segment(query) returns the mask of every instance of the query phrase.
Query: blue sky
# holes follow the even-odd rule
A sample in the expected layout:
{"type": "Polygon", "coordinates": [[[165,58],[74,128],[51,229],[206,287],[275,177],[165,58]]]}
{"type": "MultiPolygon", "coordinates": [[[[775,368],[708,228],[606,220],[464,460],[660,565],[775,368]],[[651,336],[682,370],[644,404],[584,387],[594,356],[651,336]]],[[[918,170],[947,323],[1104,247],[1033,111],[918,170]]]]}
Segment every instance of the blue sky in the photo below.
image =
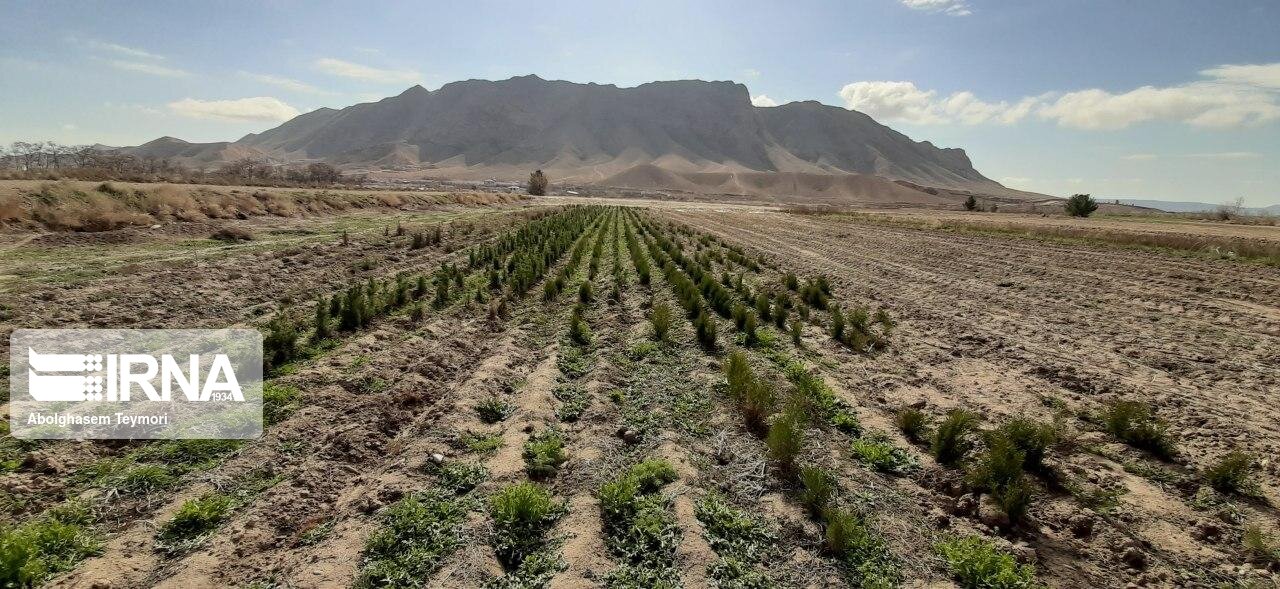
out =
{"type": "Polygon", "coordinates": [[[695,78],[742,81],[761,105],[809,99],[861,110],[916,139],[966,149],[980,172],[1014,187],[1050,193],[1221,202],[1242,196],[1249,205],[1280,204],[1280,2],[1272,0],[1187,1],[1041,0],[863,0],[771,3],[654,1],[617,6],[600,2],[374,2],[365,7],[349,2],[0,2],[0,141],[46,139],[70,143],[137,144],[166,134],[193,141],[233,140],[319,106],[341,107],[398,93],[417,82],[432,90],[449,81],[472,78],[498,79],[531,73],[547,78],[630,86],[653,80],[695,78]]]}

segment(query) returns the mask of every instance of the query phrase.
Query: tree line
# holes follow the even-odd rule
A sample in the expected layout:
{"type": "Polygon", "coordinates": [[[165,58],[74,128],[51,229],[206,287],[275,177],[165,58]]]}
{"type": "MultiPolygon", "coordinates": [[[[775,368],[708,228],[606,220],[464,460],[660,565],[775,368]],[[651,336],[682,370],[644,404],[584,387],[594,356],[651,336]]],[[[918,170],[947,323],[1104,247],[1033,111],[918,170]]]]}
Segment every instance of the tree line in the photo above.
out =
{"type": "Polygon", "coordinates": [[[291,185],[324,186],[337,184],[358,186],[365,183],[365,175],[345,175],[332,165],[322,162],[294,165],[275,164],[263,158],[245,157],[224,163],[210,170],[195,169],[166,158],[142,157],[89,145],[65,145],[50,141],[16,141],[7,146],[0,146],[0,172],[9,179],[50,179],[65,178],[89,180],[117,180],[122,181],[261,185],[276,186],[291,185]]]}

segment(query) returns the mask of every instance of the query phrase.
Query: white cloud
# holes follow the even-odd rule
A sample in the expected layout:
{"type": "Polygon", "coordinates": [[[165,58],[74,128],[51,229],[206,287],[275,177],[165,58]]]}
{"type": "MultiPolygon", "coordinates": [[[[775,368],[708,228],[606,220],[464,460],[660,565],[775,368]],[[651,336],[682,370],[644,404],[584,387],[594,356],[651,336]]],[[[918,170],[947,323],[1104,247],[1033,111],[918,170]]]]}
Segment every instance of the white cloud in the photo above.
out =
{"type": "Polygon", "coordinates": [[[754,69],[748,69],[743,72],[745,77],[754,79],[755,78],[759,78],[761,75],[761,71],[754,69]]]}
{"type": "Polygon", "coordinates": [[[417,83],[421,80],[422,75],[415,71],[381,69],[331,58],[323,58],[316,61],[314,65],[320,71],[334,75],[356,79],[388,84],[417,83]]]}
{"type": "Polygon", "coordinates": [[[1115,130],[1150,121],[1176,122],[1205,128],[1231,128],[1258,125],[1280,120],[1280,63],[1256,65],[1224,65],[1199,72],[1211,78],[1169,87],[1146,86],[1123,92],[1091,89],[1026,97],[1013,102],[988,102],[967,91],[955,92],[943,98],[935,90],[924,90],[907,81],[867,81],[848,84],[838,92],[847,107],[864,112],[878,119],[921,124],[1014,124],[1033,114],[1064,127],[1091,130],[1115,130]]]}
{"type": "Polygon", "coordinates": [[[1117,94],[1102,89],[1091,89],[1064,94],[1038,111],[1039,117],[1055,121],[1061,126],[1092,130],[1109,130],[1122,129],[1138,123],[1153,121],[1181,122],[1200,127],[1226,128],[1253,125],[1280,119],[1280,104],[1274,94],[1251,86],[1213,82],[1195,82],[1186,85],[1164,88],[1148,86],[1117,94]]]}
{"type": "Polygon", "coordinates": [[[135,112],[153,116],[167,116],[164,112],[150,106],[132,103],[114,103],[109,101],[102,104],[104,107],[110,109],[116,109],[135,112]]]}
{"type": "Polygon", "coordinates": [[[258,74],[242,71],[238,73],[243,76],[265,84],[273,85],[281,88],[293,91],[314,94],[332,94],[332,93],[294,79],[264,74],[258,74]]]}
{"type": "Polygon", "coordinates": [[[896,120],[924,124],[937,123],[942,122],[932,113],[935,91],[922,91],[910,82],[868,81],[847,84],[838,92],[848,108],[860,111],[880,120],[896,120]]]}
{"type": "Polygon", "coordinates": [[[138,49],[114,43],[90,40],[85,42],[91,47],[96,49],[109,51],[135,58],[139,58],[159,60],[165,59],[164,56],[156,54],[140,49],[138,49]]]}
{"type": "Polygon", "coordinates": [[[1121,157],[1122,160],[1131,161],[1151,161],[1164,158],[1223,160],[1257,159],[1263,157],[1263,154],[1257,152],[1243,151],[1233,151],[1231,152],[1216,152],[1177,154],[1165,156],[1160,156],[1155,154],[1139,153],[1126,155],[1121,157]]]}
{"type": "Polygon", "coordinates": [[[78,126],[72,123],[65,123],[61,125],[62,130],[72,131],[77,130],[78,126]]]}
{"type": "Polygon", "coordinates": [[[760,107],[773,107],[778,106],[778,103],[773,99],[764,94],[762,94],[751,97],[751,102],[753,106],[760,107]]]}
{"type": "Polygon", "coordinates": [[[982,101],[969,91],[957,92],[939,100],[936,91],[919,89],[912,82],[892,81],[871,81],[847,84],[840,90],[839,94],[848,108],[860,111],[880,120],[892,120],[918,124],[958,124],[973,125],[991,122],[1002,124],[1013,124],[1025,118],[1036,106],[1037,98],[1026,98],[1016,103],[982,101]]]}
{"type": "Polygon", "coordinates": [[[180,69],[167,67],[149,63],[120,60],[107,60],[108,64],[118,69],[151,75],[167,77],[185,77],[190,75],[189,73],[180,69]]]}
{"type": "Polygon", "coordinates": [[[1034,181],[1030,178],[1022,177],[1002,177],[1000,180],[1001,184],[1011,187],[1019,187],[1017,186],[1026,187],[1028,186],[1034,181]]]}
{"type": "Polygon", "coordinates": [[[971,10],[966,0],[899,0],[903,5],[911,9],[934,13],[941,13],[956,16],[967,16],[972,14],[971,10]]]}
{"type": "Polygon", "coordinates": [[[189,98],[169,103],[168,108],[174,113],[191,118],[245,121],[259,121],[282,122],[302,114],[297,109],[273,97],[253,97],[230,100],[201,100],[189,98]]]}
{"type": "Polygon", "coordinates": [[[1280,90],[1280,62],[1271,64],[1241,65],[1222,65],[1201,71],[1200,74],[1207,77],[1215,78],[1221,81],[1249,85],[1257,87],[1280,90]]]}
{"type": "Polygon", "coordinates": [[[1183,157],[1202,159],[1254,159],[1263,157],[1261,153],[1244,151],[1235,151],[1233,152],[1197,153],[1184,155],[1183,157]]]}

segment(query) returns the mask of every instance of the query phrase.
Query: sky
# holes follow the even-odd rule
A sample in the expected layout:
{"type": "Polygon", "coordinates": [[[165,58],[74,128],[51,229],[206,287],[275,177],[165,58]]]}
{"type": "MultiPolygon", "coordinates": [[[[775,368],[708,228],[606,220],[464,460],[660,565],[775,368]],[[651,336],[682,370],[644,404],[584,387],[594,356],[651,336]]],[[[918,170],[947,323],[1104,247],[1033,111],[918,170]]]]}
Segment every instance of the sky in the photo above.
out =
{"type": "Polygon", "coordinates": [[[235,140],[321,106],[337,108],[394,95],[417,83],[433,90],[450,81],[536,74],[544,78],[632,86],[659,79],[731,80],[745,84],[758,107],[806,99],[858,110],[916,139],[966,150],[978,171],[1011,187],[1058,195],[1073,194],[1219,203],[1241,198],[1251,207],[1280,203],[1280,3],[1274,0],[1147,0],[856,0],[765,2],[695,1],[597,2],[326,2],[322,1],[24,2],[0,0],[0,143],[42,139],[75,144],[136,145],[167,134],[191,141],[235,140]]]}

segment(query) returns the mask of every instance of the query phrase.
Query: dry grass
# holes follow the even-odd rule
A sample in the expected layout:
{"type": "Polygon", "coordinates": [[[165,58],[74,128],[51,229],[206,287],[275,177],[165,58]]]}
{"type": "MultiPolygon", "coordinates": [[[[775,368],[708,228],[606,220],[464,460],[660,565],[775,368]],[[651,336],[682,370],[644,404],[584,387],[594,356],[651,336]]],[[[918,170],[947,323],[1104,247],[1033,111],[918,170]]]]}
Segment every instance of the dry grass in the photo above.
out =
{"type": "Polygon", "coordinates": [[[242,219],[257,216],[291,217],[332,214],[355,209],[382,208],[420,208],[445,205],[482,206],[512,202],[524,199],[522,195],[490,193],[436,193],[424,192],[402,193],[360,190],[290,189],[253,189],[194,185],[140,184],[74,182],[65,180],[50,182],[26,181],[0,182],[0,223],[32,229],[42,228],[57,231],[105,231],[130,226],[143,226],[167,222],[191,222],[215,219],[242,219]]]}
{"type": "MultiPolygon", "coordinates": [[[[1164,250],[1215,258],[1251,261],[1280,266],[1280,240],[1228,235],[1213,232],[1144,230],[1142,225],[1150,223],[1159,225],[1158,221],[1140,220],[1135,216],[1131,227],[1103,226],[1082,227],[1077,224],[1030,222],[1024,218],[1000,219],[992,217],[977,217],[973,220],[949,218],[854,212],[819,211],[801,208],[791,208],[786,211],[793,214],[816,215],[830,215],[861,222],[900,227],[1040,239],[1109,244],[1132,248],[1164,250]]],[[[1266,225],[1266,223],[1223,223],[1213,225],[1266,225]]],[[[1183,218],[1169,215],[1169,221],[1183,218]]]]}

